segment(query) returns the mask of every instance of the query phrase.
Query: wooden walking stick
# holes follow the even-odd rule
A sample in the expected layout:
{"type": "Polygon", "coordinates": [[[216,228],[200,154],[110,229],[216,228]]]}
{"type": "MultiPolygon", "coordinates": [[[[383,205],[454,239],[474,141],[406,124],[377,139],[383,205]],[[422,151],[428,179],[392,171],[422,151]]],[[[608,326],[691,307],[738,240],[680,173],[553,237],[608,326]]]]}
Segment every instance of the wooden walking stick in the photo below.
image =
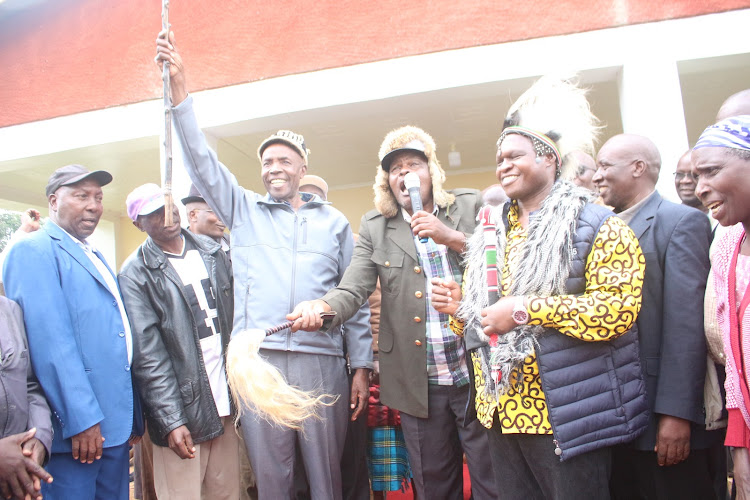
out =
{"type": "MultiPolygon", "coordinates": [[[[165,60],[163,64],[162,76],[163,84],[163,102],[165,123],[164,136],[164,178],[163,182],[164,200],[165,204],[164,208],[165,212],[164,223],[165,227],[170,226],[174,223],[173,218],[172,173],[172,167],[171,110],[170,83],[170,63],[165,60]]],[[[162,0],[162,30],[166,30],[168,41],[170,27],[168,19],[169,4],[169,0],[162,0]]]]}

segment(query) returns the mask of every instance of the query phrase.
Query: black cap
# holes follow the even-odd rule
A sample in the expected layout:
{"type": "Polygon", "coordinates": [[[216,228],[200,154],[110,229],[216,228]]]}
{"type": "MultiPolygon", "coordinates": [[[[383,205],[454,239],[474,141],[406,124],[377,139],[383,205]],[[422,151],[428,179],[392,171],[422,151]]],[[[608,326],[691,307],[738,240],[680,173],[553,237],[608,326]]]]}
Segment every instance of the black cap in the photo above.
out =
{"type": "Polygon", "coordinates": [[[58,168],[49,179],[45,192],[47,197],[56,192],[60,187],[75,184],[86,179],[91,178],[95,180],[102,186],[109,184],[113,178],[111,174],[102,170],[92,172],[80,165],[74,164],[58,168]]]}
{"type": "Polygon", "coordinates": [[[402,147],[391,150],[381,158],[381,167],[387,172],[389,171],[393,158],[399,153],[406,151],[420,153],[427,161],[427,157],[425,151],[426,148],[424,143],[418,139],[414,139],[402,147]]]}
{"type": "Polygon", "coordinates": [[[189,192],[187,197],[181,199],[182,205],[187,205],[188,203],[199,202],[205,202],[205,201],[201,194],[197,189],[194,184],[191,184],[189,192]]]}

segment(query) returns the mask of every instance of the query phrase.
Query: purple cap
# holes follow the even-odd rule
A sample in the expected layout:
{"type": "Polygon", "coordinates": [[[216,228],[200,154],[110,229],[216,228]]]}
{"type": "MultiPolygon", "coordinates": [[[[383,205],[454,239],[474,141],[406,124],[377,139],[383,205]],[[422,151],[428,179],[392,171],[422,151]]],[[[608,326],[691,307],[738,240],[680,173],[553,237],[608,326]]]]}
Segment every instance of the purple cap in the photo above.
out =
{"type": "Polygon", "coordinates": [[[128,216],[135,222],[139,215],[147,215],[157,210],[165,205],[163,191],[161,187],[152,183],[147,183],[136,188],[127,196],[126,203],[128,216]]]}

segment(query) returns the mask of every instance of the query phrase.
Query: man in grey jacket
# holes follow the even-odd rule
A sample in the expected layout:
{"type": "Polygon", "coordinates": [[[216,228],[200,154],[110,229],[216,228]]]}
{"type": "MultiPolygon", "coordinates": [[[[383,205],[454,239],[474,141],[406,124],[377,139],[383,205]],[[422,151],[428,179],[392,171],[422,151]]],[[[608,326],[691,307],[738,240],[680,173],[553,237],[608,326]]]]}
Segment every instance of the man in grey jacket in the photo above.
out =
{"type": "Polygon", "coordinates": [[[27,495],[35,499],[40,497],[40,481],[51,481],[51,476],[42,468],[50,454],[52,439],[51,413],[43,392],[32,370],[21,308],[14,302],[0,295],[0,391],[0,494],[5,498],[23,498],[27,495]]]}
{"type": "MultiPolygon", "coordinates": [[[[174,124],[189,175],[209,205],[232,232],[232,257],[235,297],[234,332],[254,327],[264,329],[286,322],[286,316],[298,302],[319,297],[339,283],[352,256],[353,242],[351,229],[344,215],[317,196],[298,193],[299,182],[306,172],[308,151],[301,135],[288,131],[280,131],[262,142],[258,150],[262,179],[268,194],[262,195],[242,188],[231,173],[208,147],[196,121],[187,91],[181,58],[163,32],[157,42],[157,64],[169,60],[174,124]]],[[[249,411],[242,412],[241,425],[251,463],[257,477],[259,498],[286,498],[291,497],[295,442],[300,447],[313,499],[341,499],[340,458],[344,443],[348,413],[346,371],[341,330],[294,334],[287,329],[267,337],[261,346],[261,355],[278,368],[290,384],[307,391],[317,391],[341,396],[334,405],[321,409],[321,420],[306,421],[301,432],[274,427],[249,411]]],[[[344,327],[351,369],[355,370],[349,401],[354,419],[367,404],[369,371],[372,366],[371,337],[367,309],[363,310],[344,327]]]]}

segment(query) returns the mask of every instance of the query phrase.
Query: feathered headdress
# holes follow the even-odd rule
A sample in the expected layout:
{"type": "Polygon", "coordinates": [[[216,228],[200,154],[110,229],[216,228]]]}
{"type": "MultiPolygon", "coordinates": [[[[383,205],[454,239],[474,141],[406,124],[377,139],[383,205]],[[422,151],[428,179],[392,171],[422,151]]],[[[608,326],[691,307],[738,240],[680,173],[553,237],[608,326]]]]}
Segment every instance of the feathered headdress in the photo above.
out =
{"type": "Polygon", "coordinates": [[[510,108],[504,122],[503,131],[497,143],[498,149],[508,134],[517,133],[530,138],[534,146],[537,156],[552,154],[557,158],[558,178],[571,178],[577,163],[571,154],[578,149],[590,155],[594,155],[594,145],[601,129],[599,121],[592,113],[586,95],[588,90],[579,87],[572,77],[544,76],[534,83],[510,108]]]}

